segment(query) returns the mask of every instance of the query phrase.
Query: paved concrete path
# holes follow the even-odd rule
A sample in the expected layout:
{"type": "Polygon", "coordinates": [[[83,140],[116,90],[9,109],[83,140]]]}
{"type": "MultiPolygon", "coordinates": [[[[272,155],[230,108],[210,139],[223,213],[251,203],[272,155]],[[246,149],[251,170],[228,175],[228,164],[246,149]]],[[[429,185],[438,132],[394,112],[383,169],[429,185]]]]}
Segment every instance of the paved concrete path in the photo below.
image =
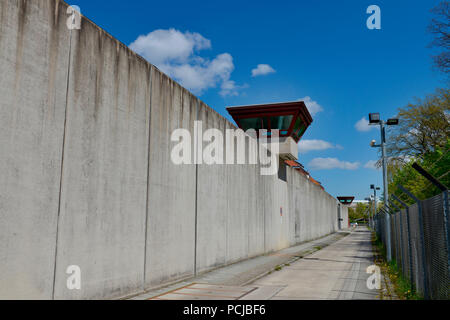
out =
{"type": "Polygon", "coordinates": [[[138,300],[154,299],[171,300],[257,300],[280,299],[377,299],[379,295],[378,291],[369,290],[366,286],[366,281],[369,276],[366,272],[366,267],[373,264],[373,256],[370,238],[370,233],[365,227],[361,227],[351,233],[341,232],[313,241],[279,251],[275,253],[254,258],[215,270],[191,279],[133,297],[138,300]]]}
{"type": "Polygon", "coordinates": [[[256,287],[277,287],[282,288],[269,299],[343,299],[347,300],[354,299],[378,299],[380,294],[379,290],[368,290],[366,283],[369,276],[366,272],[367,267],[374,264],[374,260],[371,242],[371,233],[366,227],[359,227],[347,237],[309,256],[295,262],[279,271],[266,276],[250,284],[256,287]]]}

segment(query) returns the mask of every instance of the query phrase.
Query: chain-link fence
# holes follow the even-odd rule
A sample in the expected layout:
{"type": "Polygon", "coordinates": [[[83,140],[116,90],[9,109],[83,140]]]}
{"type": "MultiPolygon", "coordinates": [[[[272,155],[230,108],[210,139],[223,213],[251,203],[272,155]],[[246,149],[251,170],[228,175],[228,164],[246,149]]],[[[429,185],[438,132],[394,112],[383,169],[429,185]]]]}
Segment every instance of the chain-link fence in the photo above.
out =
{"type": "MultiPolygon", "coordinates": [[[[450,299],[450,264],[449,223],[448,219],[449,213],[449,196],[448,190],[427,200],[420,201],[404,209],[390,214],[391,234],[391,247],[392,259],[395,259],[404,276],[410,280],[416,291],[427,299],[450,299]]],[[[379,238],[386,245],[385,212],[377,214],[373,220],[375,229],[379,238]]]]}

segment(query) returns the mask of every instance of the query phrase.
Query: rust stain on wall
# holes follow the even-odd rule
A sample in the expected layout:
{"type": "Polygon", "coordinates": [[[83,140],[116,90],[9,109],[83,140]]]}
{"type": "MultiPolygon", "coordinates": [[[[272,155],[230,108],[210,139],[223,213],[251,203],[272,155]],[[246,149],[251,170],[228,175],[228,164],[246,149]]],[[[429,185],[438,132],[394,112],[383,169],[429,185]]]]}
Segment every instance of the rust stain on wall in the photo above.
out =
{"type": "MultiPolygon", "coordinates": [[[[48,50],[50,54],[49,62],[48,79],[48,87],[47,102],[49,107],[48,114],[49,117],[54,117],[55,109],[55,81],[57,69],[57,65],[59,61],[60,39],[60,28],[59,21],[60,21],[58,16],[60,11],[59,6],[62,5],[58,0],[55,1],[49,0],[47,2],[47,9],[49,16],[48,18],[50,22],[51,27],[49,29],[50,37],[49,35],[50,40],[48,50]]],[[[70,47],[70,37],[68,37],[67,47],[70,47]]],[[[68,33],[71,32],[67,30],[68,33]]],[[[69,59],[67,56],[67,60],[69,59]]]]}
{"type": "Polygon", "coordinates": [[[0,11],[1,9],[0,16],[1,17],[0,24],[0,50],[1,48],[3,33],[3,25],[7,25],[8,21],[7,20],[7,13],[6,15],[8,5],[8,1],[0,1],[0,11]]]}
{"type": "Polygon", "coordinates": [[[96,56],[95,85],[95,94],[94,117],[97,121],[97,118],[100,106],[102,103],[102,85],[103,77],[104,59],[103,50],[104,46],[103,39],[101,31],[97,31],[97,46],[96,56]]]}
{"type": "Polygon", "coordinates": [[[17,43],[16,52],[16,59],[15,82],[15,91],[16,93],[19,86],[20,76],[22,67],[24,38],[25,27],[27,16],[27,0],[19,0],[18,21],[17,43]]]}
{"type": "Polygon", "coordinates": [[[87,47],[87,32],[85,32],[85,22],[83,17],[80,22],[81,24],[81,30],[72,33],[72,46],[73,58],[71,64],[73,75],[73,84],[74,102],[75,106],[77,104],[80,92],[81,82],[83,72],[87,72],[89,70],[84,70],[83,67],[87,67],[84,63],[84,54],[88,54],[87,47]],[[75,50],[73,49],[75,46],[75,50]]]}
{"type": "Polygon", "coordinates": [[[135,69],[136,62],[133,56],[128,52],[127,51],[128,63],[128,84],[127,101],[128,105],[127,107],[128,115],[134,111],[134,108],[136,96],[136,88],[135,77],[136,67],[135,69]]]}
{"type": "Polygon", "coordinates": [[[114,113],[115,119],[119,118],[118,117],[119,101],[119,94],[120,86],[119,88],[120,82],[120,59],[121,55],[120,46],[117,42],[116,44],[115,59],[115,64],[113,73],[114,79],[114,98],[115,96],[114,102],[115,100],[114,113]]]}

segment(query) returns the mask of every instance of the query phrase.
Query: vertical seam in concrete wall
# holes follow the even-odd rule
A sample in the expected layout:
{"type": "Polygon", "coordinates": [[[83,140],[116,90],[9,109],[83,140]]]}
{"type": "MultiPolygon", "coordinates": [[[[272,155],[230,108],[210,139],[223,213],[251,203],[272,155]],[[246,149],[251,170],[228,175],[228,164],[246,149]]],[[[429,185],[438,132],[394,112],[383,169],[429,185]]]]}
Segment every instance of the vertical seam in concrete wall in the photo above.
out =
{"type": "MultiPolygon", "coordinates": [[[[257,188],[255,188],[252,190],[256,193],[254,195],[255,201],[254,206],[255,204],[254,211],[251,212],[253,213],[251,214],[256,213],[253,218],[257,223],[258,221],[258,192],[254,190],[257,188]]],[[[248,257],[253,256],[255,255],[253,250],[251,250],[250,228],[250,222],[251,220],[249,215],[248,224],[248,257]]],[[[258,185],[258,182],[255,177],[255,186],[258,185]]],[[[256,170],[257,166],[255,166],[255,172],[257,175],[257,171],[256,170]]],[[[257,239],[257,232],[255,232],[256,238],[257,239]]],[[[257,247],[257,241],[256,242],[255,241],[257,247]]],[[[255,246],[255,244],[252,245],[255,246]]],[[[249,149],[250,151],[250,146],[249,149]]]]}
{"type": "MultiPolygon", "coordinates": [[[[195,161],[196,170],[195,185],[195,218],[194,225],[195,223],[194,234],[194,276],[198,275],[197,274],[197,251],[198,239],[197,241],[198,235],[198,181],[198,161],[195,161]]],[[[196,119],[198,122],[199,112],[199,103],[196,99],[196,119]]],[[[198,151],[198,146],[196,142],[194,140],[194,144],[196,147],[194,151],[194,159],[197,159],[198,155],[197,153],[198,151]]],[[[197,136],[197,132],[195,132],[195,124],[194,127],[194,138],[195,140],[197,136]]]]}
{"type": "MultiPolygon", "coordinates": [[[[265,204],[266,195],[265,182],[261,174],[259,174],[259,179],[261,179],[263,180],[262,184],[263,188],[263,217],[264,217],[263,222],[263,226],[264,244],[264,253],[268,252],[267,251],[266,246],[266,202],[265,204]]],[[[259,148],[259,145],[258,146],[259,148]]]]}
{"type": "Polygon", "coordinates": [[[55,290],[56,280],[57,262],[58,246],[59,234],[59,225],[61,208],[62,194],[63,168],[64,170],[64,157],[66,137],[66,127],[67,119],[68,99],[70,78],[71,63],[72,43],[72,30],[70,30],[69,39],[69,48],[68,65],[66,86],[66,90],[65,113],[64,117],[63,138],[63,142],[61,152],[60,176],[59,195],[57,216],[56,227],[56,231],[54,263],[54,269],[52,291],[52,299],[55,300],[55,290]]]}
{"type": "Polygon", "coordinates": [[[150,88],[149,97],[149,113],[148,122],[149,120],[148,127],[148,138],[147,161],[147,183],[146,198],[145,221],[144,251],[143,282],[143,290],[145,290],[146,277],[147,255],[147,250],[148,228],[149,202],[150,180],[150,159],[151,137],[151,122],[152,116],[151,118],[152,110],[152,93],[153,89],[152,85],[153,83],[152,79],[153,75],[153,67],[150,67],[149,84],[150,88]]]}
{"type": "MultiPolygon", "coordinates": [[[[248,259],[251,254],[250,253],[250,216],[251,206],[249,202],[248,206],[247,215],[247,257],[248,259]]],[[[250,161],[249,162],[250,164],[250,161]]]]}
{"type": "Polygon", "coordinates": [[[225,188],[226,192],[226,196],[225,197],[226,201],[225,222],[225,258],[225,263],[230,260],[229,259],[229,255],[230,257],[229,250],[229,245],[228,241],[229,237],[229,200],[230,202],[229,195],[229,175],[227,169],[227,167],[225,166],[226,184],[227,187],[225,188]]]}
{"type": "Polygon", "coordinates": [[[196,179],[195,196],[195,229],[194,234],[195,232],[194,239],[194,274],[196,277],[197,273],[197,227],[197,211],[198,205],[197,207],[198,201],[198,164],[196,164],[196,176],[195,181],[196,179]]]}

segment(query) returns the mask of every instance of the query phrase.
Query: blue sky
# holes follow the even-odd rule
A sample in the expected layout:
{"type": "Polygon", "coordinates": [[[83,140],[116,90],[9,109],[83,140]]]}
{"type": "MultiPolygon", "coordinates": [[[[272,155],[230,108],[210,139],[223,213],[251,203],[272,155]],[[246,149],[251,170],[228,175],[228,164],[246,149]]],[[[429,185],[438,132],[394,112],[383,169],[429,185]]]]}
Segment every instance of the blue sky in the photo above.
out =
{"type": "MultiPolygon", "coordinates": [[[[380,112],[383,118],[395,115],[396,109],[443,86],[442,77],[431,68],[433,50],[428,47],[432,37],[426,30],[431,18],[430,9],[440,1],[427,0],[403,1],[324,0],[312,1],[170,1],[112,0],[108,1],[74,0],[70,4],[80,6],[82,13],[124,43],[129,45],[191,90],[206,103],[231,120],[224,108],[228,106],[287,101],[310,97],[310,107],[316,110],[313,123],[304,136],[306,151],[311,146],[322,149],[300,153],[299,160],[332,196],[354,195],[360,200],[370,194],[369,184],[382,185],[381,171],[364,167],[369,161],[378,159],[377,150],[370,148],[369,143],[373,138],[379,140],[379,130],[359,131],[354,125],[370,112],[380,112]],[[381,30],[370,30],[366,27],[367,7],[374,4],[381,8],[381,30]],[[253,76],[252,72],[260,64],[270,66],[275,72],[253,76]],[[146,36],[137,41],[139,36],[146,36]]],[[[270,67],[262,66],[257,70],[268,71],[270,67]]]]}

